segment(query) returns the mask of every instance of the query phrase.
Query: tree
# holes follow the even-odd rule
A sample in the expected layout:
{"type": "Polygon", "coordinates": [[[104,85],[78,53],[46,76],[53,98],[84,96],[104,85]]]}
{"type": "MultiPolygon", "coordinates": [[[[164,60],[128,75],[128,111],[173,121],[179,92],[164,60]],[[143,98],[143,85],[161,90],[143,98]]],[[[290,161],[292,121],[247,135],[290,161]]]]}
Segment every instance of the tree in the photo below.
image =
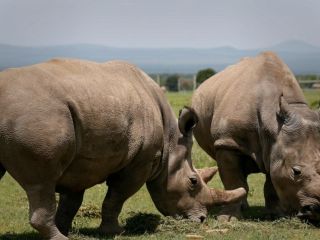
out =
{"type": "Polygon", "coordinates": [[[179,75],[175,74],[173,75],[171,75],[167,78],[166,83],[166,87],[168,90],[169,91],[178,91],[178,83],[179,75]]]}
{"type": "Polygon", "coordinates": [[[206,69],[199,70],[196,76],[196,81],[197,85],[201,84],[203,82],[207,79],[214,75],[215,73],[216,75],[216,71],[214,69],[210,68],[206,68],[206,69]]]}

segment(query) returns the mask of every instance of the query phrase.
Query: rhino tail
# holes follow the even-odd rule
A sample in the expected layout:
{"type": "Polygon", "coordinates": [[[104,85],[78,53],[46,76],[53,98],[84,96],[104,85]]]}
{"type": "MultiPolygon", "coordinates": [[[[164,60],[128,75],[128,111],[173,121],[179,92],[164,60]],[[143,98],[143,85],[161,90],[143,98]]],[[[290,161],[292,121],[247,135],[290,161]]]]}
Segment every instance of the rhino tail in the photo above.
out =
{"type": "Polygon", "coordinates": [[[82,133],[83,129],[82,124],[82,120],[78,111],[77,108],[76,104],[70,101],[67,106],[69,106],[68,107],[73,124],[75,137],[76,143],[76,153],[78,153],[78,151],[80,148],[82,143],[81,138],[82,133]]]}

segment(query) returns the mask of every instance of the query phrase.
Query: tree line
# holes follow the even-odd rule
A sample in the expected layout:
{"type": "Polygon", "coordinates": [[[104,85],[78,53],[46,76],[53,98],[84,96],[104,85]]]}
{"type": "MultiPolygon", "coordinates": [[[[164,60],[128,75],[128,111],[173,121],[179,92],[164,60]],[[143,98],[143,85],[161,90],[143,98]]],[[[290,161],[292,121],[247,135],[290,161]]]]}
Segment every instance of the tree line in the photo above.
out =
{"type": "MultiPolygon", "coordinates": [[[[196,74],[149,74],[161,87],[165,87],[166,91],[182,91],[180,90],[190,91],[194,90],[202,83],[209,78],[216,74],[216,71],[212,68],[207,68],[199,70],[196,74]]],[[[313,74],[308,74],[304,75],[296,75],[296,79],[299,81],[302,88],[314,88],[314,84],[319,84],[320,76],[313,74]],[[302,82],[306,80],[306,83],[302,82]]]]}
{"type": "Polygon", "coordinates": [[[191,90],[193,90],[203,82],[207,79],[214,75],[216,72],[214,69],[210,68],[206,68],[198,71],[196,75],[192,74],[150,74],[150,75],[159,85],[164,87],[169,91],[191,90]]]}

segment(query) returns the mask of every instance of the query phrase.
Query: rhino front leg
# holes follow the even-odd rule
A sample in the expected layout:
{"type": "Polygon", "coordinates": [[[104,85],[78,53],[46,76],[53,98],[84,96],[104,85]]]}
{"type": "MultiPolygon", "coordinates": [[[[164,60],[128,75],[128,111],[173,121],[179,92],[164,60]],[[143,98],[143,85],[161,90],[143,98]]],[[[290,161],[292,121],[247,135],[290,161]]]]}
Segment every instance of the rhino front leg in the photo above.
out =
{"type": "Polygon", "coordinates": [[[118,192],[118,191],[114,189],[116,188],[109,185],[108,191],[102,205],[102,220],[99,229],[100,232],[107,235],[119,234],[125,231],[124,230],[121,226],[120,226],[118,221],[118,217],[122,209],[122,207],[127,198],[131,196],[125,197],[123,193],[118,192]]]}
{"type": "Polygon", "coordinates": [[[110,175],[107,180],[108,191],[104,200],[102,208],[102,221],[99,228],[100,232],[107,235],[118,234],[125,230],[120,226],[118,221],[118,217],[122,209],[124,202],[141,188],[146,181],[151,168],[151,167],[143,161],[137,164],[132,164],[128,166],[124,169],[117,173],[110,175]]]}
{"type": "Polygon", "coordinates": [[[5,169],[1,164],[0,162],[0,179],[3,177],[6,171],[5,169]]]}
{"type": "Polygon", "coordinates": [[[48,185],[42,184],[44,185],[39,185],[28,187],[26,190],[29,202],[29,211],[30,223],[45,239],[56,240],[67,240],[68,238],[61,234],[55,224],[56,203],[55,194],[55,189],[53,184],[48,185]]]}
{"type": "Polygon", "coordinates": [[[266,180],[264,186],[264,190],[265,204],[267,212],[267,215],[272,219],[285,216],[280,204],[280,201],[272,183],[271,179],[269,174],[266,174],[266,180]]]}
{"type": "MultiPolygon", "coordinates": [[[[247,182],[247,174],[243,171],[243,167],[241,165],[241,155],[237,151],[231,150],[226,150],[220,149],[216,155],[216,159],[218,164],[219,172],[221,179],[226,190],[232,190],[241,187],[245,188],[248,193],[249,188],[247,182]]],[[[222,207],[222,209],[218,215],[218,221],[229,221],[236,220],[242,217],[241,210],[243,208],[247,208],[248,206],[247,199],[244,199],[242,202],[226,205],[222,207]]]]}
{"type": "Polygon", "coordinates": [[[73,219],[80,207],[82,203],[83,199],[84,191],[80,191],[82,192],[70,192],[62,193],[60,194],[59,203],[56,215],[55,221],[58,228],[64,235],[68,235],[69,229],[71,228],[73,219]]]}

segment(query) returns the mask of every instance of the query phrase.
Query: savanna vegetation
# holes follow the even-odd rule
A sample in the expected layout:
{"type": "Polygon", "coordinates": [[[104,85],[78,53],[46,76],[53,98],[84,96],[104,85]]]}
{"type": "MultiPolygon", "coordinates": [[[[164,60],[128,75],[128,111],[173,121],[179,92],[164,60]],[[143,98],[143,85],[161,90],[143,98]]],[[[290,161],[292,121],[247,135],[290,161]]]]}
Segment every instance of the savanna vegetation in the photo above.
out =
{"type": "Polygon", "coordinates": [[[199,70],[197,73],[196,78],[197,85],[199,85],[206,80],[215,74],[216,74],[216,71],[214,69],[210,68],[206,68],[206,69],[199,70]]]}
{"type": "MultiPolygon", "coordinates": [[[[238,222],[226,223],[219,223],[215,218],[218,208],[213,210],[210,214],[206,222],[202,224],[194,223],[184,220],[176,220],[170,217],[164,217],[157,211],[145,187],[144,187],[126,202],[120,216],[120,222],[124,225],[126,230],[123,235],[111,237],[99,236],[96,230],[100,222],[100,209],[106,190],[105,184],[98,185],[90,189],[86,192],[83,204],[73,222],[73,228],[70,234],[71,239],[87,240],[92,239],[197,239],[309,239],[320,239],[320,229],[310,225],[301,222],[296,218],[284,218],[272,220],[266,218],[266,213],[264,209],[263,187],[264,177],[262,174],[254,174],[249,177],[249,203],[252,207],[244,213],[244,219],[238,222]]],[[[0,239],[40,239],[39,235],[28,223],[28,205],[26,195],[19,185],[7,174],[6,174],[0,182],[0,239]]],[[[177,114],[181,107],[190,103],[192,92],[180,93],[167,93],[167,97],[175,112],[177,114]]],[[[206,166],[214,166],[215,162],[211,159],[198,146],[195,142],[193,150],[193,155],[194,165],[199,168],[206,166]]],[[[311,90],[304,92],[309,103],[316,107],[316,103],[320,101],[320,91],[311,90]]],[[[221,182],[218,175],[210,182],[210,186],[222,188],[221,182]]]]}

